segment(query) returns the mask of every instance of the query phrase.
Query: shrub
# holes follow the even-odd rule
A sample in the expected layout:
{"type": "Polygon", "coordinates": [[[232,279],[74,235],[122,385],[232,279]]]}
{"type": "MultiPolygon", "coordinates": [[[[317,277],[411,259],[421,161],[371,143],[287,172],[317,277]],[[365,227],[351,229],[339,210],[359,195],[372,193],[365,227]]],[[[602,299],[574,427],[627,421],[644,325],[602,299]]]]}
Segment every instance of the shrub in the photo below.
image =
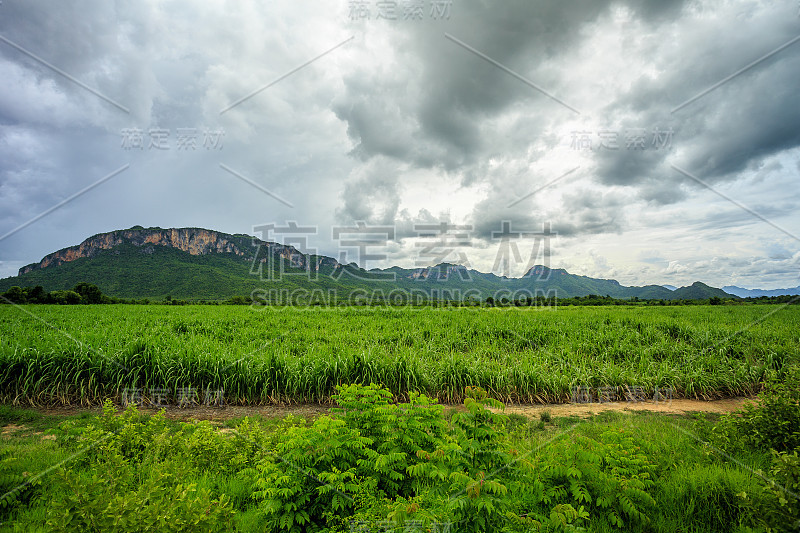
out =
{"type": "Polygon", "coordinates": [[[232,513],[231,503],[226,495],[215,497],[210,490],[182,481],[217,466],[224,472],[232,453],[228,444],[206,424],[183,424],[176,432],[168,428],[162,412],[154,416],[143,416],[133,404],[119,415],[110,400],[103,405],[103,414],[85,428],[78,428],[70,424],[62,425],[64,436],[62,442],[80,448],[75,459],[57,471],[56,477],[67,490],[59,490],[48,507],[47,526],[57,531],[226,531],[230,529],[232,513]]]}
{"type": "Polygon", "coordinates": [[[786,452],[776,452],[772,450],[773,460],[770,472],[765,481],[763,494],[755,496],[753,503],[755,514],[766,528],[768,532],[791,531],[800,531],[800,457],[796,451],[790,454],[786,452]]]}
{"type": "Polygon", "coordinates": [[[773,449],[779,452],[792,451],[800,447],[800,367],[788,368],[784,381],[773,380],[767,383],[757,403],[748,403],[739,412],[724,416],[713,430],[713,439],[722,447],[732,449],[744,447],[758,449],[773,449]]]}
{"type": "Polygon", "coordinates": [[[113,477],[99,471],[90,476],[81,475],[69,470],[59,472],[62,480],[71,490],[63,491],[51,503],[48,509],[47,526],[59,531],[91,532],[108,531],[132,532],[147,531],[229,531],[232,513],[227,497],[213,498],[208,489],[198,489],[194,483],[184,484],[172,472],[153,469],[140,484],[133,484],[134,471],[129,465],[126,470],[113,469],[113,477]]]}
{"type": "MultiPolygon", "coordinates": [[[[612,527],[623,528],[629,523],[640,526],[648,524],[655,509],[655,501],[649,492],[654,486],[655,463],[650,459],[647,450],[630,435],[621,430],[603,432],[600,440],[582,436],[556,441],[541,466],[542,500],[546,505],[555,505],[565,511],[565,516],[572,516],[576,519],[587,519],[591,516],[600,518],[612,527]]],[[[544,523],[553,522],[552,517],[539,515],[537,519],[544,523]]]]}

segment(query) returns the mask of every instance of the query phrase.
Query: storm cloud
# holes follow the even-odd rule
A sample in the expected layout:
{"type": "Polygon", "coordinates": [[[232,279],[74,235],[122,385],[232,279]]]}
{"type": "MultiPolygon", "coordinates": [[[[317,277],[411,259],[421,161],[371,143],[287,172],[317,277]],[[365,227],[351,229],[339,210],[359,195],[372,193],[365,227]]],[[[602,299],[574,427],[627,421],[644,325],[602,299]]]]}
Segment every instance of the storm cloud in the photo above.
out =
{"type": "Polygon", "coordinates": [[[470,227],[469,263],[478,270],[490,271],[498,254],[496,235],[504,225],[537,232],[547,223],[555,233],[549,265],[632,284],[705,282],[716,285],[789,286],[798,285],[800,138],[800,19],[796,2],[736,1],[481,1],[424,2],[419,13],[383,12],[374,1],[357,10],[354,2],[278,1],[269,4],[177,1],[116,4],[99,1],[52,2],[5,0],[0,6],[0,230],[0,273],[12,276],[20,266],[97,233],[136,225],[169,227],[198,226],[234,233],[252,233],[254,225],[292,221],[316,229],[312,245],[323,254],[339,256],[332,228],[359,222],[397,227],[383,262],[361,266],[417,265],[419,225],[443,222],[470,227]],[[151,145],[151,133],[168,132],[161,148],[151,145]],[[29,222],[87,187],[87,191],[33,222],[29,222]],[[142,146],[130,146],[130,131],[142,132],[142,146]],[[187,132],[194,132],[195,145],[186,146],[187,132]]]}

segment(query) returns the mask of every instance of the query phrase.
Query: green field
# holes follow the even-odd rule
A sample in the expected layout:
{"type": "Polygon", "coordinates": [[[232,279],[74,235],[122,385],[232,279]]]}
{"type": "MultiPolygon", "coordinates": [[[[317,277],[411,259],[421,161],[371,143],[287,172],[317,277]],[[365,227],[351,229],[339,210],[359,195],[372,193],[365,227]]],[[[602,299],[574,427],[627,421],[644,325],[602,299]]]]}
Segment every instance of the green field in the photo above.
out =
{"type": "Polygon", "coordinates": [[[780,376],[785,365],[800,359],[800,308],[779,306],[591,307],[504,309],[470,308],[271,308],[259,310],[237,306],[0,306],[0,400],[7,403],[48,405],[98,404],[106,397],[119,401],[125,390],[140,389],[146,401],[150,388],[166,388],[174,402],[178,389],[196,388],[198,402],[204,401],[204,391],[223,391],[226,403],[259,404],[282,402],[328,402],[338,384],[379,383],[401,398],[416,390],[445,402],[461,402],[465,385],[481,386],[494,398],[507,402],[569,402],[573,387],[609,388],[621,395],[624,387],[672,388],[675,397],[710,398],[754,394],[767,376],[780,376]]]}
{"type": "Polygon", "coordinates": [[[0,401],[25,404],[96,404],[108,398],[99,417],[87,411],[51,414],[0,404],[0,531],[244,531],[345,533],[349,531],[548,532],[797,531],[800,526],[800,384],[798,308],[775,305],[578,307],[556,308],[273,308],[258,310],[242,306],[90,305],[79,306],[0,306],[0,401]],[[574,386],[619,391],[626,387],[672,388],[675,396],[708,398],[760,392],[758,401],[729,416],[607,412],[587,418],[553,416],[548,408],[535,419],[499,413],[503,406],[485,394],[506,401],[569,401],[574,386]],[[114,406],[130,388],[141,389],[146,405],[151,388],[161,389],[174,406],[180,390],[222,391],[227,403],[330,402],[337,407],[308,421],[297,417],[176,422],[130,407],[121,415],[114,406]],[[413,391],[462,405],[444,407],[413,391]]]}

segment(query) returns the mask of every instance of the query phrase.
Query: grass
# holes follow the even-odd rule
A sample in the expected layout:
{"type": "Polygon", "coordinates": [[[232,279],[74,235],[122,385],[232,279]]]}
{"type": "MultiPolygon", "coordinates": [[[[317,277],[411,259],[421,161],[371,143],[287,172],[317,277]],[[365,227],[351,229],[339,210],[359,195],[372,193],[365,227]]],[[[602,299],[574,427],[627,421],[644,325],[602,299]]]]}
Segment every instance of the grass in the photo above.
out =
{"type": "MultiPolygon", "coordinates": [[[[649,456],[657,461],[656,488],[652,494],[657,501],[658,514],[652,518],[651,531],[667,533],[678,531],[713,531],[724,532],[747,531],[739,528],[738,523],[749,519],[738,493],[754,494],[758,489],[760,477],[753,472],[759,470],[768,471],[770,462],[770,454],[759,452],[744,453],[734,457],[711,452],[697,434],[697,417],[646,412],[630,412],[608,411],[596,415],[587,420],[573,417],[553,417],[553,425],[544,426],[543,421],[530,423],[541,431],[517,432],[515,438],[527,441],[527,445],[533,452],[548,455],[551,443],[559,439],[569,439],[578,434],[602,440],[603,433],[610,430],[623,430],[636,436],[636,441],[646,447],[649,456]]],[[[601,523],[593,523],[590,531],[612,531],[601,523]]],[[[705,430],[710,423],[703,419],[700,423],[705,430]]]]}
{"type": "MultiPolygon", "coordinates": [[[[692,436],[698,422],[697,417],[642,413],[603,412],[587,420],[568,417],[555,417],[546,426],[542,420],[525,421],[524,417],[512,416],[506,425],[508,439],[520,452],[522,459],[550,463],[559,461],[559,443],[583,436],[601,440],[608,431],[624,432],[633,435],[656,463],[655,486],[651,492],[657,504],[655,514],[650,517],[649,531],[662,532],[687,531],[719,531],[724,532],[747,531],[738,525],[752,519],[737,494],[756,492],[759,481],[753,470],[769,468],[769,456],[767,452],[734,457],[738,464],[728,458],[712,453],[692,436]]],[[[3,449],[10,450],[15,461],[4,465],[6,472],[41,472],[68,457],[69,453],[53,441],[44,441],[31,434],[7,436],[3,442],[3,449]]],[[[13,507],[3,516],[0,531],[42,531],[49,501],[55,491],[64,490],[55,477],[48,475],[29,497],[13,507]]],[[[239,531],[264,530],[257,511],[249,502],[249,487],[234,476],[226,477],[210,471],[185,480],[227,495],[234,501],[237,512],[233,520],[239,531]]],[[[12,420],[34,423],[45,429],[54,430],[64,417],[50,416],[6,406],[3,410],[3,426],[12,420]]],[[[601,520],[593,520],[588,531],[617,531],[601,520]]],[[[263,418],[258,424],[268,431],[274,431],[278,426],[275,419],[263,418]]],[[[67,417],[80,425],[86,422],[85,417],[67,417]]],[[[91,465],[76,465],[80,469],[90,469],[91,465]]],[[[167,421],[168,425],[177,428],[179,423],[167,421]]],[[[622,530],[638,531],[635,527],[622,530]]]]}
{"type": "Polygon", "coordinates": [[[328,402],[337,384],[378,382],[403,399],[409,391],[420,391],[447,403],[460,403],[465,386],[482,386],[493,397],[505,402],[552,403],[569,401],[572,386],[612,387],[621,393],[623,386],[673,387],[675,396],[706,399],[755,394],[768,375],[779,375],[785,364],[798,359],[800,308],[787,307],[763,319],[775,306],[712,306],[633,308],[486,309],[478,308],[424,309],[374,308],[256,310],[234,306],[39,306],[22,307],[0,306],[0,402],[27,405],[97,405],[109,397],[120,400],[126,388],[141,388],[146,399],[151,387],[167,388],[174,403],[177,389],[189,387],[199,390],[198,402],[206,391],[223,390],[227,403],[247,405],[287,402],[328,402]]]}

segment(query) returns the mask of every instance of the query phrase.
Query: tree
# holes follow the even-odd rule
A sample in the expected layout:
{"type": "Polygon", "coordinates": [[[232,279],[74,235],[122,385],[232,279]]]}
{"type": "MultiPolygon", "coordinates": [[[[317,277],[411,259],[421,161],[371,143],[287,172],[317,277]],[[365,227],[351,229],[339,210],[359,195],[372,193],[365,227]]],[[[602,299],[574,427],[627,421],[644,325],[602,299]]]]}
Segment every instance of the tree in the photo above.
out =
{"type": "Polygon", "coordinates": [[[26,298],[28,302],[33,303],[45,303],[47,299],[48,294],[44,290],[43,286],[39,285],[33,287],[26,287],[24,290],[26,294],[26,298]]]}
{"type": "Polygon", "coordinates": [[[59,291],[54,291],[49,294],[53,302],[57,304],[65,304],[72,305],[81,303],[82,299],[81,295],[74,291],[69,290],[65,291],[59,291]]]}
{"type": "Polygon", "coordinates": [[[12,286],[2,295],[5,299],[13,303],[20,304],[26,303],[26,297],[24,292],[22,288],[18,286],[12,286]]]}
{"type": "Polygon", "coordinates": [[[99,304],[104,302],[104,296],[101,290],[95,285],[85,282],[81,282],[74,287],[72,290],[80,295],[85,303],[92,304],[99,304]]]}

